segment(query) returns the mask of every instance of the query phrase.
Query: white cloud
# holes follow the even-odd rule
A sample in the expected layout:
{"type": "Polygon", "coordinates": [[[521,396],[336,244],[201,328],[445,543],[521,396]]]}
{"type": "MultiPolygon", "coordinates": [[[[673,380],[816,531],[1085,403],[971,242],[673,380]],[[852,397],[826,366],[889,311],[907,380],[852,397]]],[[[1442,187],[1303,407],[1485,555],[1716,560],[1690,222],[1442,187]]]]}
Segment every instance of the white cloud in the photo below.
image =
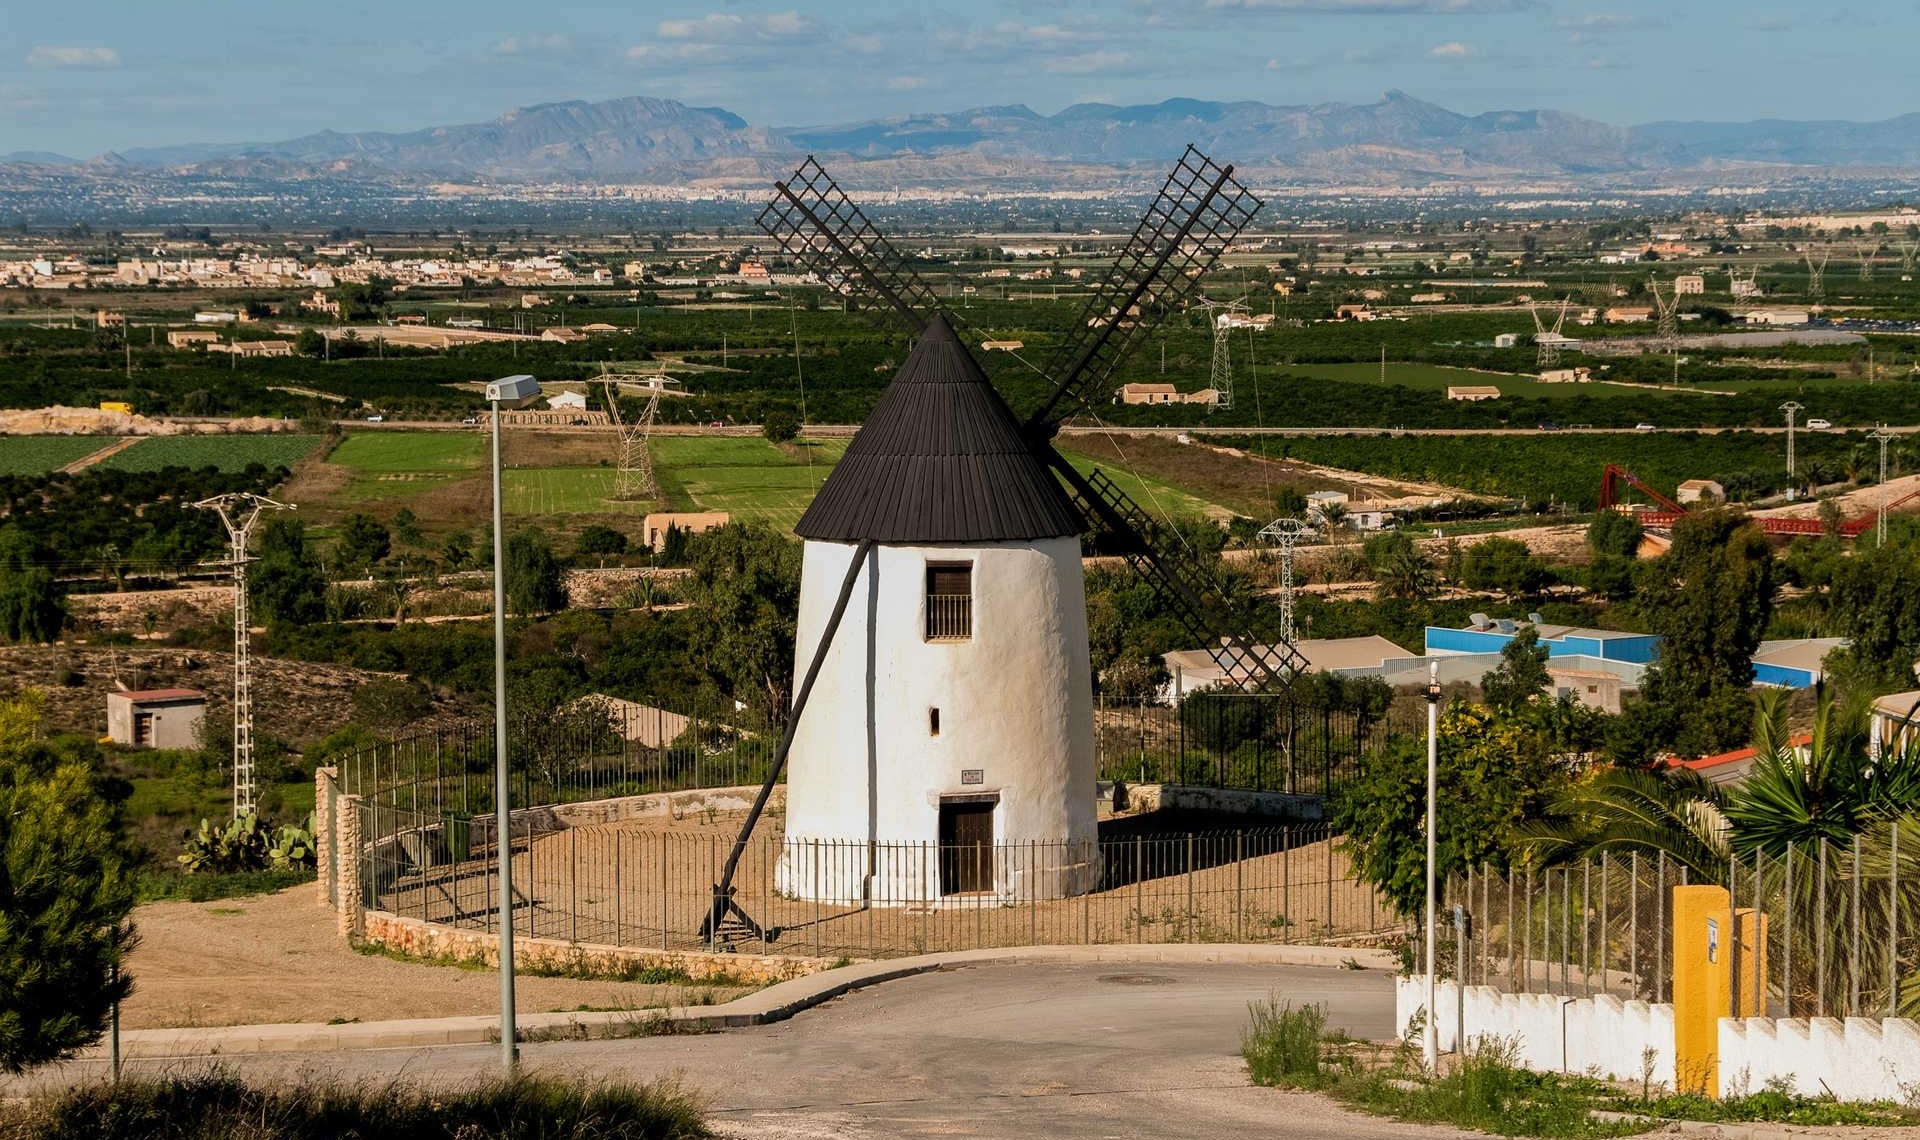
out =
{"type": "Polygon", "coordinates": [[[107,69],[121,66],[122,60],[118,52],[112,48],[36,45],[26,55],[25,62],[30,66],[87,69],[107,69]]]}
{"type": "Polygon", "coordinates": [[[1783,17],[1771,15],[1767,15],[1756,18],[1752,26],[1757,30],[1767,32],[1789,31],[1793,26],[1791,21],[1783,17]]]}
{"type": "Polygon", "coordinates": [[[1450,60],[1464,60],[1477,54],[1477,50],[1473,45],[1458,41],[1449,41],[1433,46],[1427,53],[1431,58],[1450,60]]]}
{"type": "Polygon", "coordinates": [[[674,45],[642,44],[629,47],[624,54],[629,61],[640,63],[657,63],[666,64],[712,62],[724,60],[736,54],[738,49],[730,45],[711,43],[683,43],[674,45]]]}
{"type": "Polygon", "coordinates": [[[923,76],[913,76],[903,75],[891,77],[883,84],[888,91],[908,91],[920,89],[927,83],[923,76]]]}
{"type": "Polygon", "coordinates": [[[554,56],[570,54],[574,47],[570,37],[560,34],[510,36],[496,43],[493,48],[494,54],[504,56],[554,56]]]}
{"type": "Polygon", "coordinates": [[[1082,75],[1111,70],[1126,64],[1133,58],[1131,53],[1122,51],[1100,50],[1048,59],[1041,66],[1049,73],[1063,75],[1082,75]]]}
{"type": "Polygon", "coordinates": [[[728,13],[713,13],[702,17],[663,20],[655,28],[659,39],[701,43],[753,44],[811,37],[817,33],[817,25],[796,10],[778,13],[743,15],[728,13]]]}

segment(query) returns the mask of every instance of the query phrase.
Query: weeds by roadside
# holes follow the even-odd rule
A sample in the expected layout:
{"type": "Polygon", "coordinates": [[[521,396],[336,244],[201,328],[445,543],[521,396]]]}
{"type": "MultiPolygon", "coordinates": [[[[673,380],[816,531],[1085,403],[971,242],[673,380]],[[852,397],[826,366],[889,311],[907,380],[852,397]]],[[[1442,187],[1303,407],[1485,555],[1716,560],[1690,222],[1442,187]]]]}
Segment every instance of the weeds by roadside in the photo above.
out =
{"type": "Polygon", "coordinates": [[[693,1140],[710,1136],[697,1101],[673,1082],[638,1084],[533,1074],[431,1090],[409,1084],[367,1081],[351,1084],[309,1080],[254,1085],[217,1068],[202,1074],[84,1085],[0,1107],[0,1140],[168,1140],[189,1135],[197,1140],[334,1140],[345,1135],[367,1140],[499,1140],[531,1136],[587,1136],[618,1140],[693,1140]]]}
{"type": "Polygon", "coordinates": [[[1841,1103],[1830,1096],[1800,1097],[1779,1086],[1717,1100],[1699,1096],[1662,1096],[1645,1080],[1632,1090],[1585,1076],[1534,1072],[1520,1066],[1515,1042],[1495,1037],[1472,1039],[1462,1055],[1444,1059],[1439,1076],[1425,1072],[1412,1035],[1390,1046],[1354,1041],[1326,1030],[1324,1006],[1294,1006],[1276,997],[1250,1005],[1250,1023],[1242,1038],[1242,1054],[1254,1084],[1323,1092],[1357,1109],[1407,1121],[1447,1124],[1501,1135],[1552,1138],[1612,1137],[1648,1132],[1671,1120],[1783,1123],[1797,1125],[1907,1125],[1920,1123],[1920,1109],[1885,1103],[1841,1103]]]}

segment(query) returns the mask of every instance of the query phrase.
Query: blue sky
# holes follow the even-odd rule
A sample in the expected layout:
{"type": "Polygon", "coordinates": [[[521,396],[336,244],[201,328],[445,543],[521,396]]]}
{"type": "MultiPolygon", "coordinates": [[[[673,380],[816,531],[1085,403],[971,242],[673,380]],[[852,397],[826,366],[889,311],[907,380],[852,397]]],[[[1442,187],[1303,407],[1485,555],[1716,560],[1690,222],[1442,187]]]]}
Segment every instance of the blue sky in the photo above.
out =
{"type": "Polygon", "coordinates": [[[576,0],[545,4],[500,0],[305,0],[63,0],[53,3],[18,0],[0,28],[0,152],[34,149],[80,155],[155,143],[278,139],[321,129],[397,129],[489,119],[514,105],[644,94],[725,107],[760,125],[815,124],[1018,101],[1046,113],[1078,101],[1151,102],[1174,96],[1292,103],[1371,100],[1392,87],[1460,111],[1549,107],[1622,124],[1665,118],[1883,118],[1920,109],[1908,75],[1920,14],[1917,0],[1848,0],[1835,7],[1771,0],[1155,0],[900,0],[576,0]]]}

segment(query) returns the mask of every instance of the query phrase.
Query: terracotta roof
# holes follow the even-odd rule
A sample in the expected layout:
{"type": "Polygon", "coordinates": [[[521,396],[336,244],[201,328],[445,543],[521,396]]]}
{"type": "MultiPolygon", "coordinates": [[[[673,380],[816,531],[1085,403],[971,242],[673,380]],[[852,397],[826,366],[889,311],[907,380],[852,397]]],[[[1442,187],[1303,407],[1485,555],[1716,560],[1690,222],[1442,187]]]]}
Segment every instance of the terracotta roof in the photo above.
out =
{"type": "Polygon", "coordinates": [[[124,698],[135,703],[153,703],[188,700],[206,700],[206,694],[202,691],[184,688],[168,688],[162,689],[115,692],[110,694],[124,698]]]}
{"type": "MultiPolygon", "coordinates": [[[[1705,771],[1724,765],[1754,759],[1757,755],[1757,748],[1750,746],[1745,748],[1710,756],[1692,759],[1671,758],[1666,763],[1671,767],[1682,767],[1697,771],[1705,771]]],[[[1812,740],[1811,734],[1800,734],[1790,738],[1788,742],[1790,748],[1797,749],[1809,745],[1812,740]]]]}
{"type": "Polygon", "coordinates": [[[1055,479],[1023,438],[1018,422],[944,318],[935,315],[794,530],[802,538],[842,542],[945,543],[1016,541],[1079,535],[1085,524],[1055,479]]]}

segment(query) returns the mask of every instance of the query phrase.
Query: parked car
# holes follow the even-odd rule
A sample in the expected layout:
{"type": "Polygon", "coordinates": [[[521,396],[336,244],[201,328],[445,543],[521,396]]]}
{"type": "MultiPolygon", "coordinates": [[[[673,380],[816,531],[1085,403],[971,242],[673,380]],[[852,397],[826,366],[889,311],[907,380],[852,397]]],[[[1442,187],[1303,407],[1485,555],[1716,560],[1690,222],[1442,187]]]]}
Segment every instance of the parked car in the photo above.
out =
{"type": "Polygon", "coordinates": [[[1815,418],[1807,421],[1805,425],[1808,430],[1830,430],[1834,425],[1829,420],[1821,418],[1815,418]]]}
{"type": "Polygon", "coordinates": [[[384,422],[385,418],[383,414],[376,413],[365,416],[365,422],[372,423],[380,423],[384,422]]]}
{"type": "Polygon", "coordinates": [[[1635,425],[1635,430],[1641,432],[1652,432],[1658,430],[1656,425],[1650,423],[1642,422],[1635,425]]]}
{"type": "Polygon", "coordinates": [[[478,424],[478,416],[470,415],[462,419],[462,424],[466,426],[474,426],[478,424]]]}

